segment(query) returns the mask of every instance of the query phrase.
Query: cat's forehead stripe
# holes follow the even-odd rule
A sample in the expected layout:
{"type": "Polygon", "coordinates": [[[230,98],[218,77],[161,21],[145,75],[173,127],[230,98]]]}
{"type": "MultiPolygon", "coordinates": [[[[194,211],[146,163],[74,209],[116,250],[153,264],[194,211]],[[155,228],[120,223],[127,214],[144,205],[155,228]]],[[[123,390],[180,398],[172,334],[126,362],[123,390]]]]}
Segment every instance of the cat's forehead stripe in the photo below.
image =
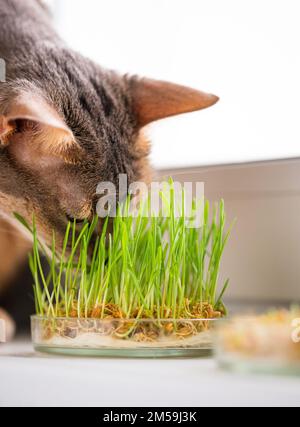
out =
{"type": "Polygon", "coordinates": [[[110,115],[112,111],[114,106],[113,101],[103,86],[95,81],[94,79],[91,79],[91,82],[96,93],[101,101],[104,113],[107,118],[110,115]]]}

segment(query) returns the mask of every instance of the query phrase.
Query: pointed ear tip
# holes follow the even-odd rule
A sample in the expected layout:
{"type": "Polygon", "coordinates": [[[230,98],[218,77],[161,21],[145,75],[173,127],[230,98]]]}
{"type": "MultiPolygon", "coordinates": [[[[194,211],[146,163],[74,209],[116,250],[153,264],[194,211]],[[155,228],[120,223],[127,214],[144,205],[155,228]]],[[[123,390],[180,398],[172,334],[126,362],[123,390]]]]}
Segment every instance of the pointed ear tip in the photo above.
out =
{"type": "Polygon", "coordinates": [[[220,98],[217,96],[213,94],[210,94],[208,95],[209,99],[209,106],[211,106],[215,104],[219,101],[220,98]]]}
{"type": "Polygon", "coordinates": [[[199,94],[198,100],[199,104],[197,109],[203,109],[211,107],[219,101],[219,97],[213,94],[204,92],[198,92],[199,94]]]}

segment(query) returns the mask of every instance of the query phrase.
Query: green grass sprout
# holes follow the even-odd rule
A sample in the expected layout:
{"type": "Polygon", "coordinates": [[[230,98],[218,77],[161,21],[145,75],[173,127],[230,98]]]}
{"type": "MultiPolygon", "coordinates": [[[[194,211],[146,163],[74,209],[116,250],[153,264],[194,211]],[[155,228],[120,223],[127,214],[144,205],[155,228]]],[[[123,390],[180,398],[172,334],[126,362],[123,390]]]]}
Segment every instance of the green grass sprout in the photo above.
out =
{"type": "MultiPolygon", "coordinates": [[[[220,263],[231,229],[226,229],[226,218],[223,199],[211,209],[209,201],[204,202],[203,226],[199,228],[187,228],[183,201],[180,215],[175,215],[176,207],[175,192],[171,190],[169,199],[161,193],[161,203],[164,208],[168,208],[170,214],[167,218],[161,213],[147,217],[143,215],[145,205],[141,204],[137,213],[129,213],[129,200],[117,209],[116,216],[113,220],[107,218],[101,222],[102,227],[99,233],[97,216],[90,224],[86,221],[84,225],[68,222],[62,247],[58,249],[54,233],[51,246],[47,248],[41,243],[34,217],[31,226],[23,218],[16,214],[16,218],[33,234],[33,250],[29,257],[29,265],[33,276],[36,313],[41,316],[53,317],[94,318],[154,319],[211,318],[220,317],[226,314],[223,298],[228,286],[229,280],[220,286],[219,279],[220,263]],[[49,269],[43,269],[41,259],[45,254],[49,269]],[[124,216],[124,210],[129,214],[124,216]],[[108,226],[112,220],[112,227],[108,226]]],[[[149,196],[145,203],[149,204],[149,196]]]]}

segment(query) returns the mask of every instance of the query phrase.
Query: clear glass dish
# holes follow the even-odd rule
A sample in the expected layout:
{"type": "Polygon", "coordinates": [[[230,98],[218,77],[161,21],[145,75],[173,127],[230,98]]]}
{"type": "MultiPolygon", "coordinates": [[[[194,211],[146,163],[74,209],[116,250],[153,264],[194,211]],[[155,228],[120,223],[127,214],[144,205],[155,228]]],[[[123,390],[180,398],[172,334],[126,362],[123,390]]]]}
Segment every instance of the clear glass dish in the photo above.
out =
{"type": "Polygon", "coordinates": [[[215,334],[215,352],[218,363],[220,367],[227,370],[245,373],[279,374],[284,375],[300,375],[300,343],[293,340],[293,319],[288,316],[287,313],[278,313],[275,318],[272,314],[260,316],[243,316],[228,320],[224,320],[219,324],[215,334]]]}
{"type": "Polygon", "coordinates": [[[121,319],[117,318],[101,319],[67,318],[56,318],[36,316],[31,316],[32,341],[36,351],[56,354],[88,356],[130,357],[205,357],[212,354],[212,330],[219,319],[121,319]]]}

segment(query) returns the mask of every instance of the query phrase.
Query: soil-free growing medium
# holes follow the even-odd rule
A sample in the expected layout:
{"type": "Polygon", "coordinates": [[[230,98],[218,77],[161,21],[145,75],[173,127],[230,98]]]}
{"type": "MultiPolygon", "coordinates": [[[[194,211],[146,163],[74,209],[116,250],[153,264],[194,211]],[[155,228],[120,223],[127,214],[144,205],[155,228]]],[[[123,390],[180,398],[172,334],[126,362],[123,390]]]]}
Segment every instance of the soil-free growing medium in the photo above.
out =
{"type": "MultiPolygon", "coordinates": [[[[91,223],[85,222],[79,230],[77,222],[68,224],[62,249],[59,255],[54,234],[50,253],[39,240],[35,223],[31,226],[19,217],[23,224],[33,232],[33,251],[30,257],[30,265],[34,280],[36,315],[32,317],[32,336],[36,349],[58,353],[123,356],[145,356],[194,355],[205,354],[212,348],[210,333],[215,322],[227,313],[222,300],[228,284],[228,279],[220,288],[218,283],[221,258],[229,235],[229,230],[225,230],[225,216],[223,200],[211,209],[208,202],[204,202],[203,225],[199,228],[187,227],[184,202],[178,210],[173,186],[168,197],[161,193],[162,208],[158,215],[145,215],[145,208],[149,207],[149,199],[142,203],[136,212],[129,209],[129,201],[118,208],[112,224],[108,219],[102,222],[101,231],[97,233],[98,223],[96,217],[91,223]],[[41,251],[48,261],[49,269],[48,273],[42,268],[41,251]]],[[[194,209],[198,209],[201,203],[194,201],[194,209]]]]}

